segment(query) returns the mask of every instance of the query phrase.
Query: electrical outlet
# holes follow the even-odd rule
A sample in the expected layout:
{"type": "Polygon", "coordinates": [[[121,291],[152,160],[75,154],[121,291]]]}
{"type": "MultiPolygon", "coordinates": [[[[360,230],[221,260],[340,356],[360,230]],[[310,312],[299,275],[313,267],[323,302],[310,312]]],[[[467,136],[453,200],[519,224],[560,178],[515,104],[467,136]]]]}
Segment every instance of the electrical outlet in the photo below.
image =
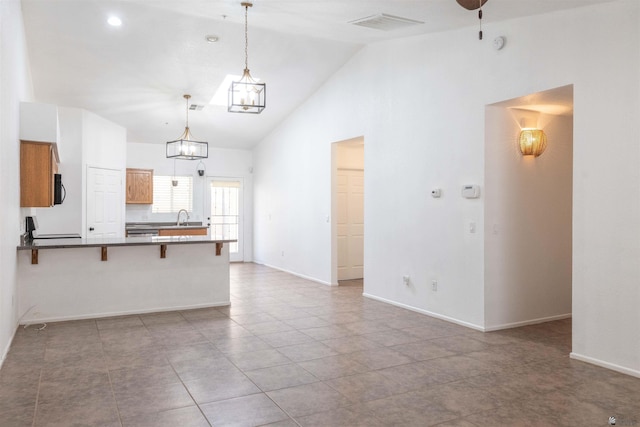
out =
{"type": "Polygon", "coordinates": [[[403,281],[406,286],[408,286],[410,283],[410,276],[408,275],[404,275],[403,277],[403,281]]]}
{"type": "Polygon", "coordinates": [[[432,290],[433,292],[437,292],[438,288],[438,282],[437,280],[433,280],[432,283],[432,290]]]}

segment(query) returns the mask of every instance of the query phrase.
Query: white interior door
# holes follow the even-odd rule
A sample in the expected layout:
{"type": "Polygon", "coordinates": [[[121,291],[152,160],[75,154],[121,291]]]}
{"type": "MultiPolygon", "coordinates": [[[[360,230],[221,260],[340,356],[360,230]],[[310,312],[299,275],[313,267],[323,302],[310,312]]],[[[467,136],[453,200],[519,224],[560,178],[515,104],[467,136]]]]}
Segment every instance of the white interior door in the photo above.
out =
{"type": "Polygon", "coordinates": [[[206,196],[208,200],[206,204],[206,216],[208,219],[210,236],[223,239],[234,239],[238,242],[229,244],[230,261],[235,262],[240,262],[244,260],[243,251],[243,182],[241,178],[209,178],[206,192],[206,196]]]}
{"type": "Polygon", "coordinates": [[[363,278],[364,250],[364,170],[337,170],[337,234],[338,256],[338,280],[347,280],[363,278]]]}
{"type": "Polygon", "coordinates": [[[86,209],[87,219],[87,229],[85,235],[87,237],[119,237],[123,236],[124,230],[124,226],[122,222],[122,205],[124,202],[122,198],[122,172],[117,170],[87,167],[87,205],[86,209]]]}

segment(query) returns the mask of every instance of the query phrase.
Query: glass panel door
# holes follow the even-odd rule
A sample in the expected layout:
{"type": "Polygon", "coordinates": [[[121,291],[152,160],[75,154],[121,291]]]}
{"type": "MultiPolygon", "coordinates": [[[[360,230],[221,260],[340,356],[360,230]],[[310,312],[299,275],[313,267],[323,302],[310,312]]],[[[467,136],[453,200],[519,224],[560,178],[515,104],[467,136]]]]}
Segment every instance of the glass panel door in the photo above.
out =
{"type": "Polygon", "coordinates": [[[208,202],[209,214],[210,232],[213,237],[223,239],[230,239],[237,240],[237,242],[229,244],[230,261],[243,261],[242,240],[242,180],[230,178],[211,178],[209,181],[209,204],[208,202]]]}

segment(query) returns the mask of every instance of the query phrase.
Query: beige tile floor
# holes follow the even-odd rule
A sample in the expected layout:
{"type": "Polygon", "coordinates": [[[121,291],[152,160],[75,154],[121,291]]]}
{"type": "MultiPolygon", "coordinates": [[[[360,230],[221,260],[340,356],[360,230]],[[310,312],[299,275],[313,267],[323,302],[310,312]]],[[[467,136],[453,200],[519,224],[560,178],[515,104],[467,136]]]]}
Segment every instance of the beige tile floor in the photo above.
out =
{"type": "Polygon", "coordinates": [[[219,426],[431,426],[607,426],[610,415],[617,417],[618,425],[640,425],[640,380],[569,359],[571,344],[571,322],[566,320],[492,333],[482,333],[362,297],[362,283],[352,282],[333,289],[255,264],[233,264],[231,269],[232,306],[228,307],[48,324],[41,332],[35,326],[19,329],[0,374],[0,426],[219,426]]]}

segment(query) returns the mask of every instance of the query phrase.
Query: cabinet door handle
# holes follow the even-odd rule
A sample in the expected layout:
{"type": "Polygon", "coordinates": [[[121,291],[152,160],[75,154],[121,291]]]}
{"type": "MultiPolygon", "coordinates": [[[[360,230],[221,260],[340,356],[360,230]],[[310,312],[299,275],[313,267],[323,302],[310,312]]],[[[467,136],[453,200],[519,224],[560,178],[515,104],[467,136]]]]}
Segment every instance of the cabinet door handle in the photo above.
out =
{"type": "Polygon", "coordinates": [[[94,227],[90,227],[89,230],[90,231],[94,231],[94,227]]]}

